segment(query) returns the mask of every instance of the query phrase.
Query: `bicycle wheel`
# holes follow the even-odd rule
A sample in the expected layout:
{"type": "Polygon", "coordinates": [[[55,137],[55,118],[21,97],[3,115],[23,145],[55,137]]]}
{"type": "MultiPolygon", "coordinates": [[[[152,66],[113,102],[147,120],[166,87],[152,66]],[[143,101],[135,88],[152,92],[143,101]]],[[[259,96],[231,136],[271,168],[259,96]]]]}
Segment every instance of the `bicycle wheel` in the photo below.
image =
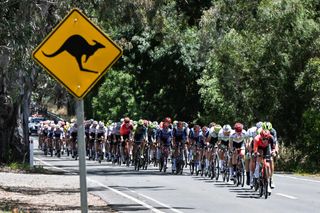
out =
{"type": "Polygon", "coordinates": [[[268,182],[269,184],[268,179],[264,178],[264,191],[265,199],[267,199],[269,194],[268,189],[268,182]]]}
{"type": "Polygon", "coordinates": [[[190,160],[189,165],[190,174],[193,175],[194,171],[194,165],[193,160],[190,160]]]}
{"type": "Polygon", "coordinates": [[[164,162],[162,157],[160,157],[159,166],[159,171],[162,172],[163,166],[163,162],[164,162]]]}
{"type": "Polygon", "coordinates": [[[215,164],[214,162],[215,177],[216,182],[219,178],[220,170],[219,161],[219,157],[216,153],[215,158],[215,162],[214,160],[215,164]]]}

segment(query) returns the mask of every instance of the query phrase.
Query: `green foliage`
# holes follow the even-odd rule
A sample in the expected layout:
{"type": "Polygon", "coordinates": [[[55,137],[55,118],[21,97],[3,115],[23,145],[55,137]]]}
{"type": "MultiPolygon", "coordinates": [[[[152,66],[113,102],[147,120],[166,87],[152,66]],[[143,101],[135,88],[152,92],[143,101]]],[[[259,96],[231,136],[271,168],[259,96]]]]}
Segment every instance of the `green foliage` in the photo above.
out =
{"type": "Polygon", "coordinates": [[[114,70],[112,70],[107,73],[107,77],[105,81],[100,88],[97,97],[93,98],[93,108],[96,114],[95,117],[102,120],[106,121],[110,119],[114,119],[119,120],[124,116],[129,116],[137,119],[139,114],[140,114],[140,110],[136,103],[135,96],[136,92],[132,88],[133,80],[133,76],[127,73],[114,70]]]}
{"type": "MultiPolygon", "coordinates": [[[[215,121],[221,124],[241,121],[247,125],[258,120],[268,120],[272,122],[285,144],[295,147],[304,147],[297,156],[307,153],[314,148],[316,139],[319,135],[318,123],[320,112],[320,64],[320,2],[313,0],[259,0],[245,1],[207,0],[203,1],[163,0],[156,1],[144,0],[128,0],[116,1],[110,0],[78,1],[70,0],[51,3],[24,0],[20,2],[11,0],[8,7],[1,7],[1,44],[11,47],[10,71],[10,79],[26,79],[8,86],[10,92],[16,101],[28,81],[32,82],[33,98],[37,102],[53,101],[58,105],[72,105],[72,98],[63,96],[65,92],[33,64],[30,59],[31,51],[44,37],[65,15],[74,5],[82,10],[125,50],[121,58],[85,99],[86,113],[87,118],[115,120],[127,115],[134,119],[145,118],[155,120],[160,120],[167,116],[183,120],[204,123],[215,121]],[[19,15],[22,10],[23,17],[19,15]]],[[[305,159],[307,163],[319,152],[315,149],[305,159]]]]}

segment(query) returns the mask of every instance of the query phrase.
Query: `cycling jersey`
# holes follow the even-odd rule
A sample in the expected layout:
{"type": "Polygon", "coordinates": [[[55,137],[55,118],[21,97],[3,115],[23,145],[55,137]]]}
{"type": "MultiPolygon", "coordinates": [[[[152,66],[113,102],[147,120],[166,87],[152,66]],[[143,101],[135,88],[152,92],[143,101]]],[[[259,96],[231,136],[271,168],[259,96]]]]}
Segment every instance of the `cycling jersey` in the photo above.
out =
{"type": "Polygon", "coordinates": [[[236,148],[244,148],[244,142],[247,138],[247,134],[245,130],[241,130],[243,131],[240,133],[238,133],[233,130],[230,135],[230,140],[233,144],[233,147],[236,148]]]}
{"type": "Polygon", "coordinates": [[[218,134],[218,140],[220,140],[222,145],[226,146],[227,148],[229,145],[230,135],[232,134],[226,135],[225,136],[223,129],[221,129],[218,134]]]}
{"type": "Polygon", "coordinates": [[[191,140],[193,140],[197,146],[203,147],[204,145],[204,137],[201,130],[197,132],[194,131],[194,129],[191,129],[190,134],[190,136],[189,136],[191,140]]]}
{"type": "Polygon", "coordinates": [[[208,132],[208,136],[210,137],[210,141],[208,142],[212,145],[215,145],[217,143],[218,139],[218,134],[214,131],[214,127],[211,127],[209,131],[208,132]]]}
{"type": "Polygon", "coordinates": [[[173,129],[173,137],[175,138],[176,142],[185,142],[187,136],[187,132],[185,128],[184,127],[182,128],[181,129],[176,127],[176,128],[173,129]]]}
{"type": "Polygon", "coordinates": [[[258,132],[258,130],[256,126],[254,126],[250,128],[247,130],[247,137],[249,138],[253,138],[253,139],[257,136],[258,132]]]}
{"type": "Polygon", "coordinates": [[[147,130],[145,126],[142,125],[137,127],[134,135],[134,139],[135,143],[140,143],[146,138],[147,130]]]}
{"type": "Polygon", "coordinates": [[[97,138],[105,137],[106,132],[106,128],[104,127],[100,127],[96,130],[97,132],[96,131],[97,135],[97,138]]]}
{"type": "Polygon", "coordinates": [[[268,138],[268,140],[262,140],[262,139],[261,135],[257,135],[254,139],[254,153],[257,153],[260,148],[263,152],[263,155],[270,155],[270,147],[273,150],[275,147],[273,136],[271,134],[268,138]]]}
{"type": "Polygon", "coordinates": [[[133,129],[133,125],[130,123],[122,123],[121,127],[120,128],[120,134],[121,136],[128,135],[130,134],[133,129]]]}
{"type": "Polygon", "coordinates": [[[89,133],[92,138],[95,138],[97,130],[97,125],[96,124],[93,124],[90,126],[89,133]]]}
{"type": "Polygon", "coordinates": [[[148,128],[147,131],[148,138],[148,142],[151,143],[155,140],[156,140],[157,134],[157,129],[155,128],[148,128]]]}
{"type": "Polygon", "coordinates": [[[169,146],[171,145],[172,135],[172,130],[169,128],[164,128],[160,130],[159,133],[159,138],[162,142],[164,146],[169,146]]]}
{"type": "Polygon", "coordinates": [[[62,139],[62,137],[64,133],[62,128],[57,128],[53,130],[53,134],[54,138],[57,138],[62,139]]]}

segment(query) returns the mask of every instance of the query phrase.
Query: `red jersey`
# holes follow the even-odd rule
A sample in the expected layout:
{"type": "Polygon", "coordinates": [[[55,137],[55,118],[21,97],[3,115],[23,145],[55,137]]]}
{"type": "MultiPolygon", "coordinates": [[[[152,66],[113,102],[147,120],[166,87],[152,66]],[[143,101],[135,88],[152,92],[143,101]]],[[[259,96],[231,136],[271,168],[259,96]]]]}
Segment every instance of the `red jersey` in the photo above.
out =
{"type": "MultiPolygon", "coordinates": [[[[273,139],[271,135],[270,134],[267,138],[269,139],[267,140],[262,140],[262,139],[261,135],[257,135],[254,139],[254,150],[255,154],[257,152],[259,148],[266,148],[270,143],[272,147],[273,145],[273,139]]],[[[272,148],[273,150],[273,147],[272,148]]]]}
{"type": "Polygon", "coordinates": [[[120,134],[121,136],[128,135],[130,134],[133,129],[133,125],[130,123],[125,123],[123,122],[120,128],[120,134]]]}

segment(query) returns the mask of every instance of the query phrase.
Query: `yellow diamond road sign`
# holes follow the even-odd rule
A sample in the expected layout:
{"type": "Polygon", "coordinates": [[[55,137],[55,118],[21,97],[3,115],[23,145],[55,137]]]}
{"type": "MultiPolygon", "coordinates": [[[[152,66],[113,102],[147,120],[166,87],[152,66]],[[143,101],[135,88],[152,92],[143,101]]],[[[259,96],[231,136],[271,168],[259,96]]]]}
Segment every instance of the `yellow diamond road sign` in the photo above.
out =
{"type": "Polygon", "coordinates": [[[71,92],[75,96],[78,98],[83,98],[95,84],[118,59],[122,54],[122,49],[116,44],[87,18],[86,16],[77,9],[73,9],[33,52],[33,58],[42,66],[57,80],[71,92]]]}

